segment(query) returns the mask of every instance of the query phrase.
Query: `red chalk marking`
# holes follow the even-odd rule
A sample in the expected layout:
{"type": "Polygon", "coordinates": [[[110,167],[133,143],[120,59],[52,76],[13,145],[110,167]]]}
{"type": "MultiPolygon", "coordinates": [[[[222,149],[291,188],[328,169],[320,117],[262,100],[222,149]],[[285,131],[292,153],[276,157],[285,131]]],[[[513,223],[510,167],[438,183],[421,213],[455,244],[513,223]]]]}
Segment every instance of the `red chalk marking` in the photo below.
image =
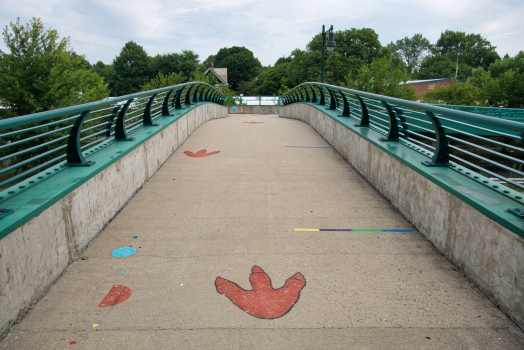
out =
{"type": "Polygon", "coordinates": [[[206,153],[206,152],[205,148],[204,150],[201,150],[196,153],[193,153],[189,151],[185,151],[184,153],[189,156],[192,157],[204,157],[216,154],[217,154],[221,151],[209,152],[211,153],[206,153]]]}
{"type": "Polygon", "coordinates": [[[264,122],[244,122],[242,123],[253,124],[259,124],[264,122]]]}
{"type": "Polygon", "coordinates": [[[74,345],[78,343],[76,341],[72,341],[71,340],[70,345],[74,345]]]}
{"type": "Polygon", "coordinates": [[[131,295],[131,289],[125,286],[121,285],[114,285],[97,307],[107,307],[116,305],[128,299],[131,295]]]}
{"type": "Polygon", "coordinates": [[[289,311],[298,300],[301,289],[305,286],[306,282],[304,277],[301,273],[297,273],[288,279],[283,287],[276,289],[272,287],[270,277],[259,267],[254,265],[250,277],[250,281],[252,286],[252,290],[245,290],[241,288],[236,284],[228,280],[218,277],[215,282],[217,292],[226,296],[237,306],[251,315],[260,318],[267,319],[271,319],[283,316],[289,311]]]}

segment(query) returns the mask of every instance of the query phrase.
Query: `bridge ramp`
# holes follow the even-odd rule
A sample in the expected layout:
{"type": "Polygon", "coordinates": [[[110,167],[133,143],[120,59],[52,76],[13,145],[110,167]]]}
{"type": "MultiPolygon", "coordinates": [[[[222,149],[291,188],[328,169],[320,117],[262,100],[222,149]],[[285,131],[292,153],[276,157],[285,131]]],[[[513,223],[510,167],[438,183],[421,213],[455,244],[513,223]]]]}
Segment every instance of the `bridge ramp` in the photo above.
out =
{"type": "Polygon", "coordinates": [[[348,349],[402,349],[415,348],[448,349],[518,349],[524,347],[524,334],[424,239],[420,234],[321,137],[305,123],[273,116],[238,116],[208,121],[197,129],[82,254],[86,258],[73,264],[36,306],[0,343],[0,349],[99,349],[246,348],[297,349],[341,348],[348,349]],[[266,273],[275,289],[282,287],[290,277],[294,277],[290,294],[300,291],[298,299],[287,305],[268,290],[244,298],[223,295],[224,290],[214,284],[218,277],[235,283],[242,289],[251,290],[250,273],[264,277],[257,267],[266,273]],[[130,288],[131,295],[124,301],[113,306],[98,306],[115,285],[130,288]],[[122,247],[136,248],[136,254],[119,258],[111,255],[114,250],[122,247]],[[220,152],[202,157],[190,157],[185,151],[195,154],[204,149],[207,153],[220,152]],[[248,307],[236,307],[243,300],[248,300],[248,307]],[[261,318],[265,311],[276,318],[261,318]]]}

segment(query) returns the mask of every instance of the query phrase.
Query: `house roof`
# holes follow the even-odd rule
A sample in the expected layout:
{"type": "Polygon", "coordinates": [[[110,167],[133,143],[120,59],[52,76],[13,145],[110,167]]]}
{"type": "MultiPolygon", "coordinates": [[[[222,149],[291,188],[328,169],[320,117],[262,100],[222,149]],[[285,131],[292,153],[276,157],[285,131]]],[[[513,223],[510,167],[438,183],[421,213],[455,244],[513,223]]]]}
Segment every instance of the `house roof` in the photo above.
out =
{"type": "Polygon", "coordinates": [[[228,85],[227,84],[227,68],[213,68],[209,67],[204,73],[206,76],[211,69],[213,71],[215,76],[220,82],[220,83],[228,85]]]}
{"type": "MultiPolygon", "coordinates": [[[[414,85],[430,83],[434,83],[447,81],[451,81],[453,79],[449,78],[442,78],[438,79],[433,79],[417,80],[413,80],[407,81],[401,85],[414,85]]],[[[466,81],[467,80],[461,79],[457,79],[458,82],[465,83],[466,81]]]]}

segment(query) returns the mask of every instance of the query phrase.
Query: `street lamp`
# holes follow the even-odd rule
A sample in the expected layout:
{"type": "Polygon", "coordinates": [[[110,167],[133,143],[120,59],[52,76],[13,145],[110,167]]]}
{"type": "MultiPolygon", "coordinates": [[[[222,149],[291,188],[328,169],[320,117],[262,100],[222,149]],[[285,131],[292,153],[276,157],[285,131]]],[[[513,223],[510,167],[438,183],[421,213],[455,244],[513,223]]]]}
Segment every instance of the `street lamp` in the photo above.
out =
{"type": "Polygon", "coordinates": [[[327,33],[329,33],[329,35],[327,43],[327,48],[329,51],[333,51],[336,45],[336,43],[334,39],[333,26],[332,24],[330,28],[326,33],[325,29],[325,25],[323,25],[322,28],[322,53],[321,74],[321,83],[324,83],[324,62],[325,42],[325,38],[327,33]]]}

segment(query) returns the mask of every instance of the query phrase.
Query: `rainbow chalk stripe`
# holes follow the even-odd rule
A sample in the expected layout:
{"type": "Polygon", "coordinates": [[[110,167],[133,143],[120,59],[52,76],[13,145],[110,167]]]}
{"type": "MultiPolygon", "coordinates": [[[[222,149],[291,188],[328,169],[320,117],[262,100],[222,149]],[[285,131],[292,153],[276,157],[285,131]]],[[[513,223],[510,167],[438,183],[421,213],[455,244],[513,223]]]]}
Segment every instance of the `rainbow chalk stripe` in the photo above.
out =
{"type": "Polygon", "coordinates": [[[356,232],[412,232],[412,230],[407,230],[387,229],[317,229],[299,228],[295,228],[295,231],[317,231],[315,232],[322,231],[337,231],[356,232]]]}

